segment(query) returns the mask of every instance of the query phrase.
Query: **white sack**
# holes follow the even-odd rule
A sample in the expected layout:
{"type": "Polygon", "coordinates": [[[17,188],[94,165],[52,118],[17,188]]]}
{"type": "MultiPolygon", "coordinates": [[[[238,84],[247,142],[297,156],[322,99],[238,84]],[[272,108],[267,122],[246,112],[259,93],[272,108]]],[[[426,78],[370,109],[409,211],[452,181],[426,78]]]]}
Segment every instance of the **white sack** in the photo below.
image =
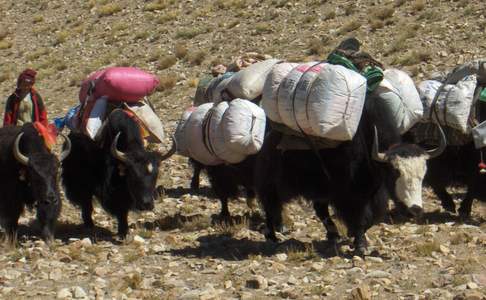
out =
{"type": "Polygon", "coordinates": [[[188,148],[189,148],[188,142],[185,137],[185,125],[191,115],[196,108],[197,107],[191,107],[187,109],[186,109],[183,114],[177,125],[174,135],[176,141],[177,151],[180,155],[188,157],[189,156],[189,152],[188,148]]]}
{"type": "Polygon", "coordinates": [[[265,113],[259,106],[247,100],[239,99],[235,99],[230,102],[228,108],[224,114],[221,125],[226,146],[233,151],[248,155],[257,153],[261,148],[264,140],[266,120],[265,113]]]}
{"type": "Polygon", "coordinates": [[[227,114],[225,113],[229,107],[228,102],[221,102],[211,108],[208,116],[209,118],[204,129],[206,131],[205,144],[213,154],[222,160],[229,163],[236,163],[240,162],[245,159],[246,155],[240,151],[235,151],[231,149],[227,144],[225,138],[222,120],[227,114]]]}
{"type": "Polygon", "coordinates": [[[294,119],[292,124],[297,124],[306,134],[311,135],[315,135],[309,122],[308,114],[307,110],[309,106],[308,105],[308,100],[311,89],[314,82],[323,68],[324,68],[330,65],[326,63],[319,63],[314,65],[305,72],[300,79],[297,85],[293,102],[294,119]]]}
{"type": "Polygon", "coordinates": [[[317,62],[309,62],[307,63],[301,64],[292,69],[289,74],[285,77],[280,86],[278,90],[278,112],[282,123],[294,130],[300,131],[298,127],[294,116],[293,101],[294,94],[296,90],[297,85],[302,76],[308,69],[317,64],[317,62]]]}
{"type": "Polygon", "coordinates": [[[423,115],[423,106],[418,92],[412,79],[405,72],[395,69],[388,69],[384,71],[384,79],[369,97],[366,104],[370,111],[383,118],[387,118],[390,124],[397,128],[401,135],[406,132],[422,119],[423,115]]]}
{"type": "Polygon", "coordinates": [[[261,101],[261,105],[269,119],[275,122],[282,123],[278,110],[278,93],[279,87],[282,81],[290,72],[290,71],[299,64],[295,63],[284,63],[286,62],[274,65],[271,71],[266,78],[263,89],[262,97],[261,101]]]}
{"type": "Polygon", "coordinates": [[[207,113],[213,106],[213,103],[207,103],[197,107],[186,122],[184,126],[184,137],[185,141],[188,146],[188,156],[200,162],[205,165],[217,165],[223,163],[223,161],[214,155],[210,153],[205,144],[204,145],[203,128],[203,123],[207,113]]]}
{"type": "Polygon", "coordinates": [[[239,98],[248,99],[252,100],[258,97],[262,94],[264,83],[267,76],[272,69],[274,65],[281,61],[277,59],[270,59],[253,64],[242,70],[241,70],[232,76],[232,80],[226,86],[228,90],[234,98],[239,98]]]}
{"type": "Polygon", "coordinates": [[[125,107],[130,111],[135,114],[140,121],[144,124],[150,135],[147,137],[147,141],[153,143],[162,143],[164,139],[164,131],[162,122],[158,116],[146,102],[141,101],[136,103],[124,103],[125,107]]]}
{"type": "Polygon", "coordinates": [[[418,86],[418,90],[424,107],[424,116],[426,120],[431,120],[437,123],[455,128],[463,133],[469,133],[468,121],[473,103],[474,94],[477,83],[476,75],[472,75],[466,77],[454,84],[448,84],[444,85],[440,82],[431,80],[422,81],[418,86]],[[435,105],[433,106],[437,92],[439,92],[435,105]]]}
{"type": "Polygon", "coordinates": [[[311,127],[316,136],[324,137],[329,139],[341,141],[351,140],[356,132],[361,117],[366,95],[366,79],[358,73],[339,65],[335,65],[327,64],[321,71],[313,84],[309,95],[307,111],[311,127]]]}
{"type": "Polygon", "coordinates": [[[90,138],[94,140],[97,134],[99,129],[100,129],[105,118],[106,109],[108,100],[107,96],[103,96],[95,100],[96,101],[90,113],[86,125],[86,132],[90,138]]]}
{"type": "Polygon", "coordinates": [[[455,68],[447,75],[447,83],[454,84],[458,82],[465,77],[471,75],[477,75],[477,81],[482,84],[486,84],[486,59],[481,59],[466,63],[455,68]]]}

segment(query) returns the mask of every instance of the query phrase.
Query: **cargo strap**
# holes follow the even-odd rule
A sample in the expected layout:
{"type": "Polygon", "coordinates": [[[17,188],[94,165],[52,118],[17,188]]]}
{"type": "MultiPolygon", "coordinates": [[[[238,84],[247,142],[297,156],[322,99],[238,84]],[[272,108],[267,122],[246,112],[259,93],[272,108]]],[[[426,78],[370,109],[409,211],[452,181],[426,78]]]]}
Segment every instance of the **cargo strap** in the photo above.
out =
{"type": "MultiPolygon", "coordinates": [[[[296,93],[299,87],[303,84],[305,84],[303,82],[299,80],[299,81],[293,92],[292,97],[292,109],[294,117],[295,122],[299,130],[304,137],[306,142],[312,150],[316,156],[319,162],[320,167],[323,173],[327,178],[328,180],[332,180],[329,172],[316,146],[312,140],[304,131],[298,123],[297,121],[297,117],[295,113],[296,109],[295,108],[295,99],[296,93]]],[[[307,69],[302,75],[303,76],[310,70],[316,66],[322,63],[323,62],[318,62],[307,69]]]]}

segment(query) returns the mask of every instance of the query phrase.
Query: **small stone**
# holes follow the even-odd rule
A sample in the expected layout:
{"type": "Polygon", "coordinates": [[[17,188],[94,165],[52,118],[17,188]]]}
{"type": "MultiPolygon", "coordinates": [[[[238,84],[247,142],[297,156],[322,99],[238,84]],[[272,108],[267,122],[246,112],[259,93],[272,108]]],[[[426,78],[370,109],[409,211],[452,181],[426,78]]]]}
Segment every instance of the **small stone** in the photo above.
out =
{"type": "Polygon", "coordinates": [[[167,251],[167,247],[163,244],[158,244],[160,245],[156,245],[152,248],[154,252],[163,252],[167,251]]]}
{"type": "Polygon", "coordinates": [[[268,287],[268,283],[267,279],[260,275],[256,275],[251,279],[246,281],[246,287],[256,289],[265,289],[268,287]]]}
{"type": "Polygon", "coordinates": [[[299,281],[292,275],[291,274],[287,281],[290,284],[294,285],[298,285],[299,283],[299,281]]]}
{"type": "Polygon", "coordinates": [[[288,257],[287,254],[283,253],[278,253],[280,254],[276,254],[276,256],[277,260],[282,262],[287,260],[288,257]]]}
{"type": "Polygon", "coordinates": [[[60,299],[64,299],[73,297],[72,296],[72,294],[69,288],[64,288],[60,290],[59,290],[57,294],[57,298],[60,299]]]}
{"type": "Polygon", "coordinates": [[[77,285],[74,289],[74,297],[78,299],[87,297],[87,295],[83,288],[78,286],[77,285]]]}
{"type": "Polygon", "coordinates": [[[138,235],[135,235],[133,239],[133,242],[139,244],[143,244],[145,243],[145,239],[144,239],[138,235]]]}
{"type": "Polygon", "coordinates": [[[450,253],[450,249],[447,247],[443,245],[440,245],[439,248],[440,252],[445,255],[448,255],[450,253]]]}
{"type": "Polygon", "coordinates": [[[313,263],[311,266],[311,271],[319,271],[323,270],[324,266],[324,264],[319,262],[315,262],[317,263],[313,263]]]}
{"type": "Polygon", "coordinates": [[[228,280],[224,282],[224,288],[227,289],[231,288],[232,286],[232,281],[230,280],[228,280]]]}
{"type": "Polygon", "coordinates": [[[351,295],[352,299],[355,300],[371,300],[371,292],[369,286],[365,284],[362,285],[352,290],[351,295]]]}
{"type": "Polygon", "coordinates": [[[391,277],[391,274],[387,272],[378,270],[370,272],[365,276],[368,278],[387,278],[391,277]]]}
{"type": "Polygon", "coordinates": [[[54,269],[53,271],[49,273],[49,278],[50,280],[59,281],[63,278],[63,272],[59,269],[54,269]]]}
{"type": "Polygon", "coordinates": [[[477,283],[473,282],[468,282],[467,284],[467,288],[473,290],[473,289],[477,289],[479,287],[477,283]]]}
{"type": "Polygon", "coordinates": [[[92,243],[90,239],[89,238],[85,238],[81,240],[81,246],[84,247],[88,247],[92,246],[92,243]]]}
{"type": "Polygon", "coordinates": [[[371,262],[378,263],[383,263],[383,259],[379,257],[368,256],[370,257],[366,257],[366,260],[371,262]]]}
{"type": "Polygon", "coordinates": [[[486,273],[482,274],[473,274],[472,277],[473,281],[477,283],[479,286],[486,287],[486,273]]]}
{"type": "Polygon", "coordinates": [[[453,299],[454,300],[484,300],[486,297],[485,295],[476,290],[470,290],[463,292],[460,294],[456,295],[453,299]]]}
{"type": "Polygon", "coordinates": [[[287,289],[280,292],[279,291],[279,295],[281,298],[298,299],[299,297],[300,296],[296,293],[297,292],[289,289],[287,289]]]}

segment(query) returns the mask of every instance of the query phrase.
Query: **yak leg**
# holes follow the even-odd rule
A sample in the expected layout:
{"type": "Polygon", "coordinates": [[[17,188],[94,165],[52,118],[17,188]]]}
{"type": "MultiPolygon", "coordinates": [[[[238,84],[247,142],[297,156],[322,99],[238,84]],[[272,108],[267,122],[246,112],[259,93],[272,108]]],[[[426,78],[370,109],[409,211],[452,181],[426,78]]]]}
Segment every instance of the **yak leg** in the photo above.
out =
{"type": "Polygon", "coordinates": [[[314,200],[313,204],[316,214],[319,218],[323,224],[326,229],[327,233],[327,240],[330,242],[335,243],[339,237],[339,234],[336,226],[329,214],[328,205],[328,203],[319,202],[314,200]]]}
{"type": "Polygon", "coordinates": [[[275,189],[267,190],[265,195],[261,195],[261,201],[265,212],[267,229],[265,235],[266,239],[274,242],[278,242],[276,235],[276,229],[281,227],[283,222],[282,217],[282,211],[283,207],[282,203],[279,198],[275,189]]]}
{"type": "Polygon", "coordinates": [[[118,235],[121,240],[125,239],[128,233],[128,211],[122,211],[117,215],[118,225],[118,235]]]}
{"type": "Polygon", "coordinates": [[[441,202],[442,207],[447,211],[454,213],[456,212],[456,208],[453,200],[451,196],[447,191],[444,184],[434,184],[433,183],[432,188],[434,192],[437,196],[441,202]]]}
{"type": "Polygon", "coordinates": [[[246,190],[246,197],[247,197],[246,201],[247,205],[250,209],[251,211],[255,211],[257,207],[255,191],[247,187],[246,190]]]}
{"type": "Polygon", "coordinates": [[[193,190],[198,190],[200,186],[200,173],[203,167],[200,163],[196,161],[191,159],[190,161],[191,161],[193,168],[194,172],[191,180],[190,187],[193,190]]]}
{"type": "Polygon", "coordinates": [[[228,206],[228,197],[222,196],[221,198],[220,196],[221,207],[220,216],[219,214],[220,219],[224,222],[231,223],[231,217],[228,206]]]}
{"type": "Polygon", "coordinates": [[[364,229],[360,228],[353,233],[354,239],[354,244],[355,254],[359,256],[363,256],[366,252],[368,244],[368,243],[366,239],[364,229]]]}
{"type": "Polygon", "coordinates": [[[472,208],[472,204],[475,197],[477,193],[476,192],[476,188],[477,184],[475,184],[468,187],[467,192],[465,197],[462,201],[459,210],[459,214],[460,218],[464,220],[470,218],[472,208]]]}

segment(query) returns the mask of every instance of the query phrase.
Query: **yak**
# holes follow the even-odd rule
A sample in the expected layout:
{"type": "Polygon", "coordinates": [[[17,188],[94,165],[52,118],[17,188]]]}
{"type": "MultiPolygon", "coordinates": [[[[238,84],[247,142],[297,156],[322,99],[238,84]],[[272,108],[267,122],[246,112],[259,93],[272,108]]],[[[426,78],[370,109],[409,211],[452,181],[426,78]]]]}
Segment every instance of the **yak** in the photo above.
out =
{"type": "MultiPolygon", "coordinates": [[[[31,209],[36,207],[36,216],[40,226],[43,239],[47,242],[52,241],[55,225],[61,209],[61,201],[60,192],[57,180],[58,179],[59,159],[47,148],[44,140],[35,127],[33,123],[27,123],[22,126],[11,126],[0,128],[0,189],[2,193],[0,200],[0,220],[6,232],[7,241],[13,246],[16,242],[17,238],[18,220],[26,206],[31,209]]],[[[70,140],[64,136],[66,143],[60,158],[61,162],[70,152],[70,140]]]]}
{"type": "Polygon", "coordinates": [[[463,145],[448,145],[442,155],[428,161],[428,170],[424,180],[433,190],[441,202],[444,209],[452,213],[456,213],[456,207],[451,195],[447,192],[446,188],[452,185],[462,184],[466,186],[466,194],[459,207],[459,216],[463,219],[468,219],[471,214],[473,200],[476,199],[486,203],[486,174],[481,173],[478,165],[481,160],[481,150],[476,149],[473,142],[471,141],[463,145]]]}
{"type": "Polygon", "coordinates": [[[156,181],[158,176],[160,162],[174,154],[176,149],[174,139],[172,147],[165,155],[155,152],[146,150],[138,121],[122,109],[115,109],[109,115],[104,123],[98,138],[94,141],[82,133],[71,132],[69,136],[72,142],[72,152],[63,162],[62,178],[67,198],[76,205],[80,207],[84,224],[91,231],[94,239],[94,224],[92,219],[93,203],[93,195],[97,198],[105,210],[116,217],[118,222],[118,236],[123,240],[128,233],[128,211],[133,210],[152,210],[154,206],[154,197],[156,193],[156,181]]]}
{"type": "Polygon", "coordinates": [[[331,242],[335,242],[339,236],[336,226],[330,217],[328,205],[332,205],[340,218],[346,224],[349,233],[354,239],[354,246],[356,254],[363,254],[367,247],[365,232],[378,219],[384,215],[388,206],[387,202],[390,197],[412,215],[420,215],[422,211],[422,181],[426,171],[426,160],[438,156],[445,148],[445,138],[443,134],[440,146],[427,152],[417,145],[402,142],[401,136],[392,130],[393,126],[387,126],[374,121],[371,115],[365,110],[353,139],[333,148],[309,150],[283,150],[278,147],[283,136],[281,132],[272,129],[265,139],[262,149],[258,154],[255,169],[255,181],[257,194],[265,212],[267,229],[265,235],[267,240],[278,241],[275,232],[282,227],[282,206],[298,195],[312,201],[316,213],[327,230],[327,239],[331,242]],[[378,132],[382,138],[381,151],[378,132]]]}

